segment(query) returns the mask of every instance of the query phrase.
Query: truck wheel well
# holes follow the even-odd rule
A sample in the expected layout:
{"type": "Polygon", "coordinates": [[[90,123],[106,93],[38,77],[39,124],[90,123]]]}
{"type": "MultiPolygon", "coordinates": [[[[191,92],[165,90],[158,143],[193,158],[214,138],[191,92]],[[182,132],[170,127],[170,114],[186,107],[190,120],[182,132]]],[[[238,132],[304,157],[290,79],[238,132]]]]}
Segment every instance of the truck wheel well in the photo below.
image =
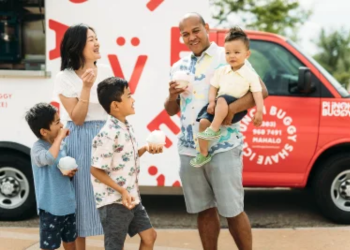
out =
{"type": "Polygon", "coordinates": [[[332,155],[342,153],[349,153],[350,151],[350,143],[345,143],[337,145],[336,145],[326,150],[318,157],[313,166],[310,172],[307,183],[306,187],[310,187],[314,177],[318,170],[322,165],[321,163],[325,161],[327,159],[332,155]]]}
{"type": "Polygon", "coordinates": [[[0,142],[0,154],[6,154],[8,153],[19,154],[26,158],[29,158],[30,160],[30,149],[27,147],[23,145],[11,142],[0,142]]]}

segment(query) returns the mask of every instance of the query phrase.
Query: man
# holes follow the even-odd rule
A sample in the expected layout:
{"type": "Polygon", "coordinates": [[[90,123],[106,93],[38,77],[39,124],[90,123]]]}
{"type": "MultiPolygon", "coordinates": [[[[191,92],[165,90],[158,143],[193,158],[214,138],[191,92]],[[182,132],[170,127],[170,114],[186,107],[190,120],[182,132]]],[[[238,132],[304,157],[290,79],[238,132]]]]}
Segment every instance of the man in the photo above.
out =
{"type": "MultiPolygon", "coordinates": [[[[252,250],[252,239],[250,223],[248,218],[243,209],[244,191],[242,183],[242,136],[239,131],[239,123],[230,124],[235,113],[251,108],[256,105],[250,92],[229,106],[229,113],[226,118],[223,125],[229,125],[221,128],[222,134],[221,138],[210,145],[209,151],[212,156],[211,162],[199,168],[190,167],[190,160],[196,155],[198,124],[196,120],[198,113],[203,106],[208,103],[210,80],[216,68],[226,64],[224,49],[217,46],[214,42],[210,43],[208,35],[209,27],[198,13],[188,13],[182,19],[179,24],[180,31],[185,44],[193,52],[188,56],[184,57],[174,64],[171,70],[171,75],[180,70],[189,72],[194,75],[194,82],[185,90],[176,88],[177,82],[169,82],[169,95],[165,103],[165,108],[170,116],[174,115],[181,111],[181,134],[179,138],[179,150],[181,166],[180,173],[188,213],[198,213],[198,229],[204,250],[216,250],[220,228],[219,214],[227,219],[230,232],[240,250],[252,250]]],[[[265,99],[268,94],[264,84],[260,79],[265,99]]]]}

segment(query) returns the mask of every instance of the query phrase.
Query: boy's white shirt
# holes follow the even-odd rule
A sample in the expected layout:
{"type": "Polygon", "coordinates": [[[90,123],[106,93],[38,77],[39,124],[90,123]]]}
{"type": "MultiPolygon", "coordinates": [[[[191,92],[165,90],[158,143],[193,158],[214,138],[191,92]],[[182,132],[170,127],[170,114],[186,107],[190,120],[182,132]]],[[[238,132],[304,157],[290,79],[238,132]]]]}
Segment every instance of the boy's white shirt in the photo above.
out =
{"type": "MultiPolygon", "coordinates": [[[[91,166],[106,171],[110,178],[114,181],[121,187],[127,190],[131,196],[135,198],[135,204],[140,203],[140,198],[138,182],[138,175],[140,171],[140,159],[138,155],[138,146],[132,126],[128,122],[124,123],[109,115],[106,123],[99,133],[93,138],[92,153],[92,159],[91,166]]],[[[122,195],[115,190],[100,182],[99,180],[92,176],[92,182],[96,204],[97,208],[115,203],[122,204],[122,195]]]]}
{"type": "Polygon", "coordinates": [[[239,69],[234,72],[229,64],[216,70],[213,77],[210,82],[212,86],[218,89],[218,96],[223,95],[229,95],[234,97],[239,98],[245,95],[248,91],[255,92],[261,92],[262,90],[259,77],[256,72],[252,70],[251,65],[248,65],[247,60],[246,63],[239,69]]]}

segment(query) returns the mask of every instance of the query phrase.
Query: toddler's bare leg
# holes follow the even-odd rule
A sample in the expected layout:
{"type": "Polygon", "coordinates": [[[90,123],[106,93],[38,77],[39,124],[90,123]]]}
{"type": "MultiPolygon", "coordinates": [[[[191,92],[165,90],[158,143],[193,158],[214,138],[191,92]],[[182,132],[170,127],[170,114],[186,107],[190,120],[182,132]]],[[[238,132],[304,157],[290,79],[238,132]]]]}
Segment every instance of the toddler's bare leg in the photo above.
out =
{"type": "Polygon", "coordinates": [[[221,97],[220,96],[217,100],[217,103],[215,109],[215,114],[214,119],[211,125],[210,126],[212,130],[217,131],[219,130],[221,125],[223,121],[226,117],[228,113],[228,105],[225,99],[221,97]]]}
{"type": "MultiPolygon", "coordinates": [[[[208,147],[209,141],[207,140],[200,139],[198,138],[199,147],[200,149],[200,153],[205,156],[209,155],[208,154],[208,147]]],[[[211,124],[209,120],[205,119],[201,119],[199,125],[199,131],[202,132],[206,130],[211,124]]]]}

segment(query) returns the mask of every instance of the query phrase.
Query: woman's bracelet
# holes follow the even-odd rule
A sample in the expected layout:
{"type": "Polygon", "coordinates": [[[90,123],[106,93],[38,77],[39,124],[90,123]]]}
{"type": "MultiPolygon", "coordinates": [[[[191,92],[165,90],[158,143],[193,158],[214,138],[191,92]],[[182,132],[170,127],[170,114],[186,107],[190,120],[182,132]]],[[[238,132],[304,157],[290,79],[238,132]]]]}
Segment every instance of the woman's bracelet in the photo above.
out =
{"type": "Polygon", "coordinates": [[[80,99],[78,100],[84,103],[88,103],[88,100],[80,99]]]}

